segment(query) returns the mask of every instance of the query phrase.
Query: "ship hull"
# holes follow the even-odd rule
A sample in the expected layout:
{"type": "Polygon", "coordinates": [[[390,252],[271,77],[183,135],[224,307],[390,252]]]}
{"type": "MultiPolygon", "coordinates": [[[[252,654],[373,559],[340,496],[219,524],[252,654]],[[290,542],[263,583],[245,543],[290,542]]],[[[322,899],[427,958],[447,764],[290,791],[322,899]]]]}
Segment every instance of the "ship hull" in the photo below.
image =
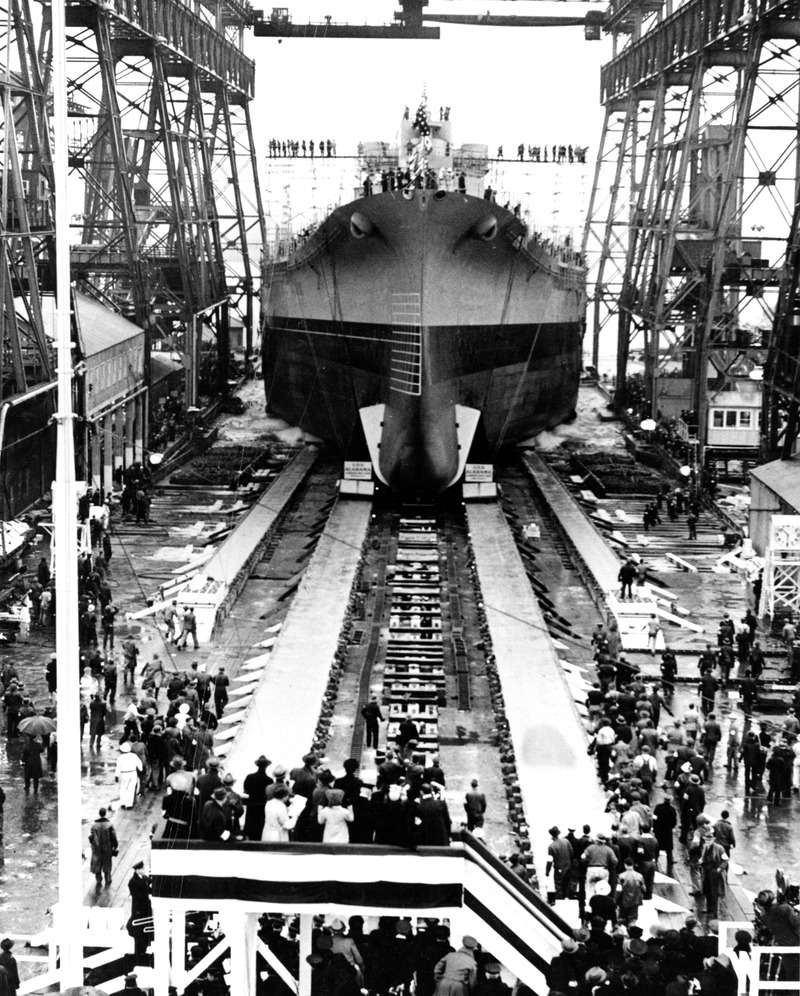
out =
{"type": "Polygon", "coordinates": [[[582,273],[557,265],[549,256],[520,251],[522,226],[513,215],[481,199],[453,193],[443,197],[416,190],[413,200],[395,192],[358,200],[332,213],[294,261],[279,263],[268,274],[267,322],[263,337],[265,389],[269,410],[350,452],[360,442],[364,410],[382,404],[376,473],[391,487],[406,490],[440,490],[455,482],[474,441],[488,462],[502,448],[567,419],[575,408],[580,370],[584,303],[582,273]],[[459,413],[466,409],[480,414],[475,434],[465,443],[459,413]]]}

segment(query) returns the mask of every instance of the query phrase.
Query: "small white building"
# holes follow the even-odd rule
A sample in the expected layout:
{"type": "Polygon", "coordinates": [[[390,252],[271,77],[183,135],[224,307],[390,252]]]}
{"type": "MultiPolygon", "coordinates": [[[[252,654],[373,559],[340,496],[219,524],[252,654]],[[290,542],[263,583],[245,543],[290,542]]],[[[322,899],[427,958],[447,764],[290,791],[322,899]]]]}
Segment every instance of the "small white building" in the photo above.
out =
{"type": "Polygon", "coordinates": [[[708,422],[707,445],[711,447],[725,450],[738,449],[758,449],[760,437],[762,396],[761,384],[744,378],[737,378],[728,385],[729,389],[710,393],[708,405],[708,422]]]}
{"type": "Polygon", "coordinates": [[[771,521],[774,515],[794,515],[800,513],[800,459],[793,458],[786,460],[775,460],[752,469],[750,475],[750,486],[751,498],[749,528],[754,549],[759,556],[764,556],[770,542],[771,530],[771,521]]]}

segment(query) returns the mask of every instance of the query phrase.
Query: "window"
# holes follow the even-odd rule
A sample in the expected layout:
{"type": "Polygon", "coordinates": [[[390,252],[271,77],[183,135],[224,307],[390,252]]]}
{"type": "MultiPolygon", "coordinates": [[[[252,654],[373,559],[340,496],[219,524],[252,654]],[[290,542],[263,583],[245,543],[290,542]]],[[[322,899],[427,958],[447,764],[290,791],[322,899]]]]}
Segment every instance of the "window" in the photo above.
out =
{"type": "Polygon", "coordinates": [[[748,410],[739,410],[739,428],[749,429],[751,426],[751,412],[748,410]]]}
{"type": "Polygon", "coordinates": [[[737,414],[736,410],[727,410],[725,413],[725,428],[735,428],[737,423],[737,414]]]}
{"type": "Polygon", "coordinates": [[[723,427],[723,413],[720,409],[716,409],[712,411],[712,424],[714,428],[719,428],[723,427]]]}

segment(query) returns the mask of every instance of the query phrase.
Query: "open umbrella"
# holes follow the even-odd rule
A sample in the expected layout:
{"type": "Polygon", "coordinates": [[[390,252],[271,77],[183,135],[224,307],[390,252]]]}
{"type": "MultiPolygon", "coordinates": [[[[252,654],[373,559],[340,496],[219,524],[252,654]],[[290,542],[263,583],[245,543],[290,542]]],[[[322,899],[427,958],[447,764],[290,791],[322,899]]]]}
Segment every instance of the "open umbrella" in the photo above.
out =
{"type": "Polygon", "coordinates": [[[56,724],[54,720],[48,717],[40,715],[34,715],[21,720],[18,727],[20,733],[30,736],[46,736],[56,731],[56,724]]]}

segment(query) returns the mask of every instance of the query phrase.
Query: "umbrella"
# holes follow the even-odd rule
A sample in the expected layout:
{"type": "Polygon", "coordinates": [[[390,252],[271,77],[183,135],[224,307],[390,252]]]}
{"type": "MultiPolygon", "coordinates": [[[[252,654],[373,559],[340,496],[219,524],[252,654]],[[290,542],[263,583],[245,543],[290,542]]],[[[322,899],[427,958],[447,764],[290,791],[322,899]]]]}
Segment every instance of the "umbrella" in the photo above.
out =
{"type": "Polygon", "coordinates": [[[20,732],[29,736],[45,736],[56,731],[56,724],[53,719],[40,715],[35,715],[26,718],[20,721],[18,728],[20,732]]]}

